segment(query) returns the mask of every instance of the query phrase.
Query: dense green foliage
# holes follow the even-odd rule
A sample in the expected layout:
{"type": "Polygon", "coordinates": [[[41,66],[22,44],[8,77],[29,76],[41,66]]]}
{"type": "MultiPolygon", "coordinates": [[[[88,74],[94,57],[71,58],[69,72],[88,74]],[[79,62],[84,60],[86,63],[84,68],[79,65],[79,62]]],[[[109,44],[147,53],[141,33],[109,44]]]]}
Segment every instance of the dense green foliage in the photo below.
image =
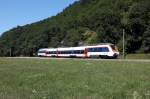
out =
{"type": "Polygon", "coordinates": [[[57,15],[35,23],[23,26],[19,26],[8,31],[3,34],[0,38],[0,56],[8,56],[11,48],[13,56],[17,56],[21,55],[32,56],[39,48],[48,47],[73,46],[101,43],[106,43],[104,42],[116,44],[121,52],[122,48],[122,31],[124,27],[126,35],[126,53],[149,53],[150,51],[150,0],[81,0],[76,2],[68,7],[62,12],[57,15]]]}
{"type": "Polygon", "coordinates": [[[70,60],[40,59],[18,59],[4,58],[0,58],[0,99],[150,99],[150,65],[149,67],[150,62],[134,61],[112,61],[106,60],[108,61],[78,60],[70,60]]]}

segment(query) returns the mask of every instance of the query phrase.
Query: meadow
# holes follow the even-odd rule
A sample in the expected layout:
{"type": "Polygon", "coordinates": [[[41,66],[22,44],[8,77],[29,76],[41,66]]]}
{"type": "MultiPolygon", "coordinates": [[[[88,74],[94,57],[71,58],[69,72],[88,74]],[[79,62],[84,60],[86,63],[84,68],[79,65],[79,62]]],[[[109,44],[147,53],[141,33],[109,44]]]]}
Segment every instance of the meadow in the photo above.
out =
{"type": "Polygon", "coordinates": [[[150,99],[150,62],[134,61],[121,61],[91,60],[59,59],[60,60],[52,59],[33,59],[21,58],[23,59],[15,58],[0,58],[0,99],[150,99]]]}

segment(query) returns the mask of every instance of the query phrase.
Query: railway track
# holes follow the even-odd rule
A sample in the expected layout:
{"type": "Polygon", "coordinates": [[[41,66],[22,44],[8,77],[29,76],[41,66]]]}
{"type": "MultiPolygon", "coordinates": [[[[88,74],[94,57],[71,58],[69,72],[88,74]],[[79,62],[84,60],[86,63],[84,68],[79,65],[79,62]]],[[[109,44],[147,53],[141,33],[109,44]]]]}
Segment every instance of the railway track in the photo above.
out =
{"type": "Polygon", "coordinates": [[[10,58],[8,59],[13,58],[11,59],[15,58],[16,60],[16,58],[21,59],[41,59],[54,60],[83,60],[96,61],[112,61],[125,62],[150,62],[150,59],[104,59],[90,58],[59,58],[45,57],[0,57],[3,58],[10,58]]]}

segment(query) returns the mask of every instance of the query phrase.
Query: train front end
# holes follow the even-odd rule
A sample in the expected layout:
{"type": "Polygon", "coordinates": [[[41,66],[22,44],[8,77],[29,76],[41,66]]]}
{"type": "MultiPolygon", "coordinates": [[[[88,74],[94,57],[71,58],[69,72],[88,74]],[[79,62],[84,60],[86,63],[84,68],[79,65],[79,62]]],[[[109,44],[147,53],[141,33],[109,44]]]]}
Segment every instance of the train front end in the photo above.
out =
{"type": "Polygon", "coordinates": [[[120,53],[119,54],[118,48],[114,45],[112,45],[114,44],[110,45],[111,52],[110,50],[111,54],[111,58],[118,58],[120,53]]]}

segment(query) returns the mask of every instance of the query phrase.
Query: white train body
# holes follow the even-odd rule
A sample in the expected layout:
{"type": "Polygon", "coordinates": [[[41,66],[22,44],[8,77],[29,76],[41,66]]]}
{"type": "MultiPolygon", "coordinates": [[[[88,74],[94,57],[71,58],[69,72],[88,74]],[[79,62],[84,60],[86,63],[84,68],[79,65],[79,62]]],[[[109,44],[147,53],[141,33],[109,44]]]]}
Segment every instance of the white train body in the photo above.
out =
{"type": "Polygon", "coordinates": [[[79,57],[86,58],[95,57],[100,58],[98,57],[103,58],[117,58],[119,55],[119,53],[116,47],[112,44],[101,44],[103,45],[89,46],[74,47],[58,48],[48,48],[46,49],[46,53],[40,54],[38,52],[38,56],[42,56],[41,55],[48,57],[79,57]]]}

